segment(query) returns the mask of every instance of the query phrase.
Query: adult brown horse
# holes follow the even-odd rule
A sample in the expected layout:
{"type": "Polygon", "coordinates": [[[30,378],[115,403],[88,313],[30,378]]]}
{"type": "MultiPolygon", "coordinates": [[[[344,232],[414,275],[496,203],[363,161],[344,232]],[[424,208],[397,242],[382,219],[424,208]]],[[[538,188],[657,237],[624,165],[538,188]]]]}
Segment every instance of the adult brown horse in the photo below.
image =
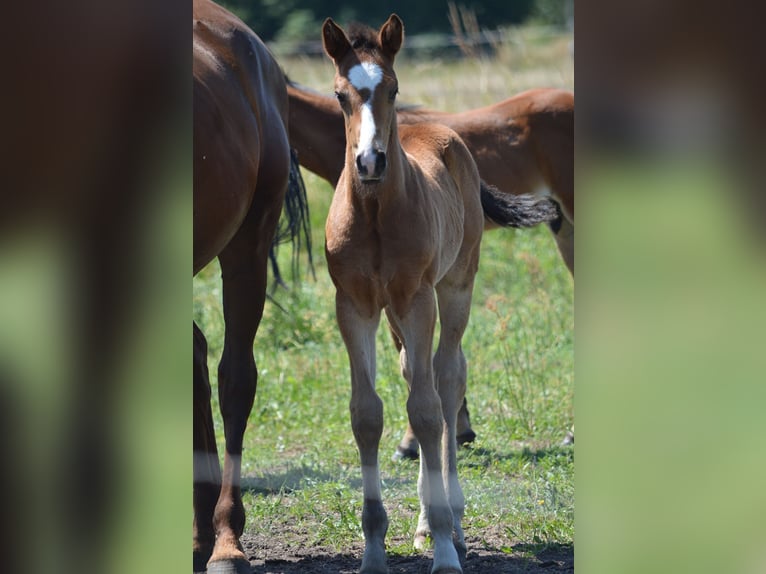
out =
{"type": "Polygon", "coordinates": [[[382,502],[377,451],[383,428],[383,405],[375,390],[375,339],[382,309],[399,344],[401,371],[410,389],[407,405],[408,418],[422,448],[418,486],[421,508],[414,544],[422,549],[429,534],[434,539],[433,573],[460,573],[466,548],[461,524],[465,502],[456,471],[456,417],[466,386],[466,362],[460,344],[468,319],[485,217],[488,212],[499,223],[507,225],[532,225],[558,217],[554,203],[543,200],[538,203],[520,198],[502,203],[503,196],[483,186],[470,151],[454,131],[437,123],[397,126],[395,104],[398,85],[393,63],[403,41],[403,24],[395,14],[377,31],[357,25],[348,35],[329,18],[322,27],[324,49],[335,64],[335,90],[345,121],[346,139],[344,164],[326,222],[326,253],[329,271],[336,289],[336,319],[349,355],[352,387],[350,405],[352,425],[360,456],[364,497],[362,525],[366,541],[361,573],[387,573],[384,539],[388,522],[382,502]],[[437,309],[442,326],[436,354],[432,353],[437,309]]]}
{"type": "MultiPolygon", "coordinates": [[[[572,92],[556,89],[536,89],[527,91],[493,105],[454,114],[415,107],[404,107],[397,110],[398,124],[434,122],[448,126],[458,133],[471,151],[482,179],[508,195],[535,194],[551,197],[559,204],[562,216],[550,225],[562,258],[574,276],[574,100],[572,92]]],[[[302,165],[334,185],[338,182],[344,164],[345,132],[342,112],[336,100],[288,80],[288,92],[290,100],[290,137],[302,165]]],[[[467,404],[465,400],[458,414],[458,445],[473,441],[476,435],[471,427],[467,404]]],[[[412,430],[408,426],[393,458],[418,458],[418,445],[412,430]]],[[[497,223],[486,217],[485,230],[497,228],[497,223]]]]}
{"type": "Polygon", "coordinates": [[[220,574],[251,572],[239,541],[246,519],[240,489],[242,439],[256,393],[257,371],[253,356],[253,341],[262,316],[267,286],[267,263],[285,198],[300,191],[300,182],[289,175],[299,175],[296,161],[292,163],[287,131],[288,101],[283,73],[261,40],[241,21],[209,0],[193,1],[194,275],[216,256],[221,264],[225,329],[224,349],[218,371],[219,399],[225,433],[225,454],[222,474],[214,434],[207,363],[207,345],[201,330],[194,324],[194,570],[220,574]]]}

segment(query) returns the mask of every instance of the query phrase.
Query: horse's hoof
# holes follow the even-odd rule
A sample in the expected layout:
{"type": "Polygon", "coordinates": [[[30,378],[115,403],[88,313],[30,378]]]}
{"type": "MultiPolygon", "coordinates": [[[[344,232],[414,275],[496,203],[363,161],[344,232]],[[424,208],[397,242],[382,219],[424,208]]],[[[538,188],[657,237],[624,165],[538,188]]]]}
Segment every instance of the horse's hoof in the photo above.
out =
{"type": "Polygon", "coordinates": [[[562,446],[571,445],[575,444],[574,443],[574,433],[570,431],[569,430],[564,438],[561,443],[562,446]]]}
{"type": "Polygon", "coordinates": [[[207,574],[252,574],[252,570],[248,561],[240,559],[238,560],[224,560],[208,563],[207,568],[207,574]]]}
{"type": "Polygon", "coordinates": [[[210,558],[211,552],[206,553],[195,551],[193,554],[193,570],[194,574],[204,574],[207,570],[207,562],[210,558]]]}
{"type": "Polygon", "coordinates": [[[414,450],[409,448],[404,448],[400,445],[398,445],[396,451],[392,457],[392,462],[397,462],[401,460],[418,460],[419,456],[418,450],[414,450]]]}
{"type": "Polygon", "coordinates": [[[467,547],[463,544],[455,544],[455,548],[458,555],[458,559],[460,563],[461,567],[465,567],[466,560],[467,556],[467,547]]]}
{"type": "Polygon", "coordinates": [[[463,446],[468,444],[474,442],[476,437],[476,433],[470,428],[462,433],[457,435],[456,440],[458,446],[463,446]]]}
{"type": "Polygon", "coordinates": [[[423,552],[431,548],[431,542],[430,533],[424,532],[416,532],[413,542],[414,547],[419,551],[423,552]]]}

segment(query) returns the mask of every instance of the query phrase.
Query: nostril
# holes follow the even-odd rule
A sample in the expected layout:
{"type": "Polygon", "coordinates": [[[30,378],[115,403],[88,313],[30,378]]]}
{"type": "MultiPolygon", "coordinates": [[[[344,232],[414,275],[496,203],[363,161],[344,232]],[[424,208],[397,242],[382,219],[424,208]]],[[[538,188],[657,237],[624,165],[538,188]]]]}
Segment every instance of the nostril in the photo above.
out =
{"type": "Polygon", "coordinates": [[[359,154],[356,158],[356,164],[358,171],[361,175],[366,175],[367,173],[367,169],[363,164],[361,160],[361,156],[359,154]]]}
{"type": "Polygon", "coordinates": [[[380,151],[376,156],[375,167],[376,174],[378,175],[382,174],[386,167],[386,156],[385,152],[380,151]]]}

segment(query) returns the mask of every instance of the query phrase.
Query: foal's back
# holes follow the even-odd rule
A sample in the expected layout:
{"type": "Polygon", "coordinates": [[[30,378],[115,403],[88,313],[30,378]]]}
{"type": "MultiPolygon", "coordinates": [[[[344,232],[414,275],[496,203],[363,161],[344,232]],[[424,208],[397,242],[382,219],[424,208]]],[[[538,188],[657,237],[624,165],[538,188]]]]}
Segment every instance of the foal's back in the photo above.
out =
{"type": "Polygon", "coordinates": [[[436,216],[442,218],[437,227],[442,234],[440,238],[440,271],[437,280],[441,278],[457,258],[464,244],[472,248],[480,241],[484,223],[484,218],[480,198],[480,179],[476,165],[468,149],[458,134],[448,127],[438,124],[425,123],[416,125],[399,127],[400,141],[414,172],[421,170],[425,178],[432,180],[437,184],[422,186],[423,199],[429,204],[436,216]]]}

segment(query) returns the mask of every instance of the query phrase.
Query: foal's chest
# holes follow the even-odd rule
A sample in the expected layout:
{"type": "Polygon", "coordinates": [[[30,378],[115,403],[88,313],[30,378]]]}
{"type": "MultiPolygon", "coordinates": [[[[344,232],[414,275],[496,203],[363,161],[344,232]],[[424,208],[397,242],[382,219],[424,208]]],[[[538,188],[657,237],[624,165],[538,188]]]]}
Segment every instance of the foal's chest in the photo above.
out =
{"type": "Polygon", "coordinates": [[[351,226],[343,232],[327,237],[326,250],[329,272],[337,288],[359,301],[359,306],[381,309],[397,299],[415,293],[425,281],[433,285],[436,272],[434,265],[435,245],[418,234],[406,235],[402,233],[380,232],[373,228],[358,226],[351,226]]]}

